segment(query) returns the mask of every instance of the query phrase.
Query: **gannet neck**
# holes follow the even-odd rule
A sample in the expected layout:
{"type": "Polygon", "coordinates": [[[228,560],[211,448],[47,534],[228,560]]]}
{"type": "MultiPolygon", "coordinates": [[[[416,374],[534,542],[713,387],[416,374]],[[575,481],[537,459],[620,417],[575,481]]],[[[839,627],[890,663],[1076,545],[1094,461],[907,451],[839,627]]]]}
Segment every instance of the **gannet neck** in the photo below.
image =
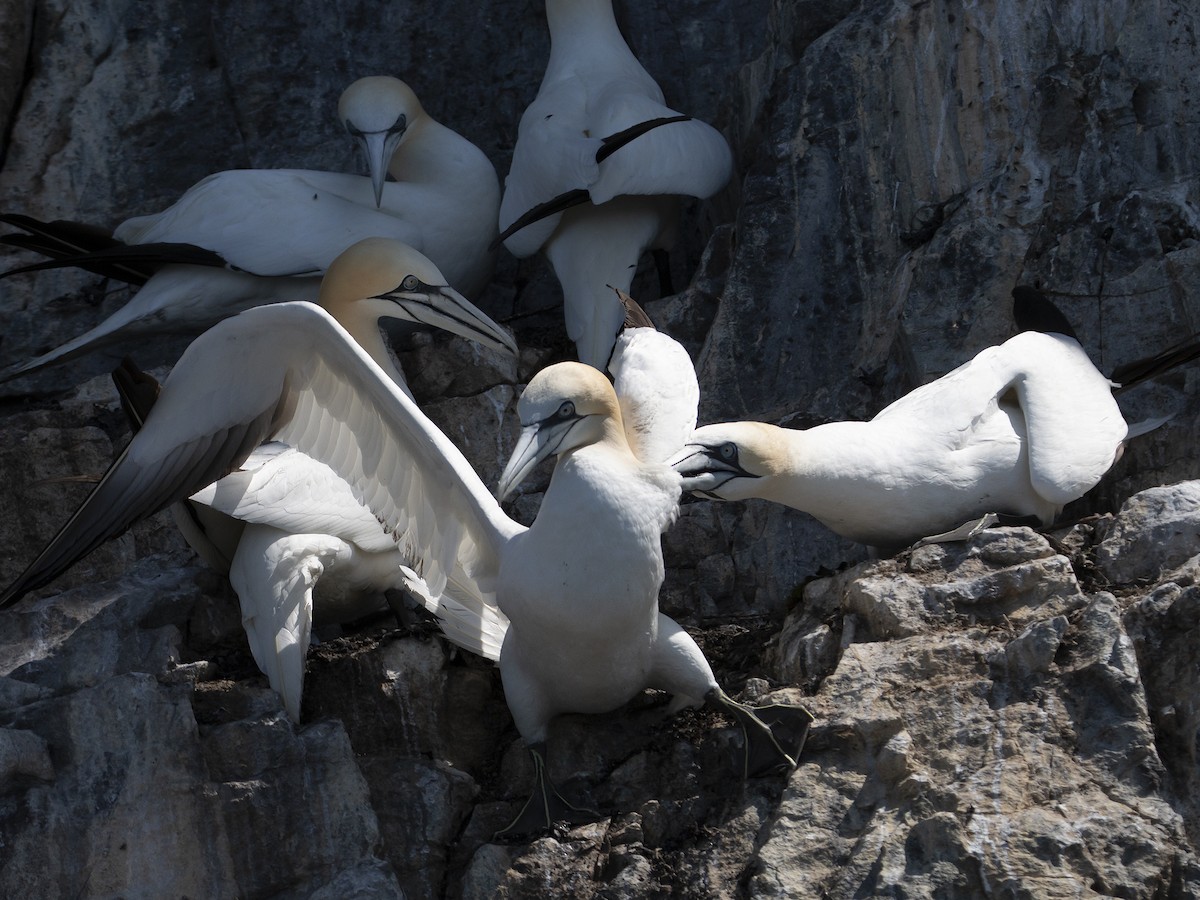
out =
{"type": "Polygon", "coordinates": [[[362,347],[377,365],[396,383],[406,388],[406,379],[393,360],[380,326],[383,316],[368,314],[366,315],[334,316],[352,338],[362,347]]]}
{"type": "MultiPolygon", "coordinates": [[[[478,183],[487,181],[482,176],[490,175],[495,180],[494,169],[480,150],[456,132],[426,115],[410,122],[406,137],[393,154],[388,169],[390,175],[399,183],[437,185],[444,190],[477,189],[478,183]],[[462,184],[466,178],[471,184],[462,184]]],[[[498,182],[493,189],[498,195],[498,182]]]]}
{"type": "Polygon", "coordinates": [[[546,11],[551,39],[551,51],[544,81],[554,81],[562,72],[580,68],[582,63],[600,62],[609,67],[631,66],[642,68],[628,47],[619,29],[613,12],[611,0],[547,0],[546,11]]]}
{"type": "MultiPolygon", "coordinates": [[[[699,399],[699,387],[693,363],[682,345],[652,326],[632,326],[627,318],[625,328],[618,338],[608,365],[621,410],[626,437],[633,453],[644,462],[665,463],[688,441],[695,429],[699,399]]],[[[626,294],[621,298],[623,304],[642,312],[626,294]]]]}

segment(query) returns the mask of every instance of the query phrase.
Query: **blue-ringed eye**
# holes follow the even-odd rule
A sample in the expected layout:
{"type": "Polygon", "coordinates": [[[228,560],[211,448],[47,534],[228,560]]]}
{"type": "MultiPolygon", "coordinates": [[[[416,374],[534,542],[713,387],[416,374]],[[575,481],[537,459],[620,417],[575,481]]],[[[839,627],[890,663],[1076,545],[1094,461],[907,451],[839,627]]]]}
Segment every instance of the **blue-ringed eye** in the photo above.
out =
{"type": "Polygon", "coordinates": [[[575,417],[575,404],[571,401],[564,401],[560,406],[556,414],[556,417],[563,420],[575,417]]]}
{"type": "Polygon", "coordinates": [[[718,452],[721,458],[726,461],[731,462],[736,460],[738,455],[738,447],[732,442],[727,442],[718,447],[718,452]]]}
{"type": "Polygon", "coordinates": [[[418,287],[420,283],[418,278],[414,275],[407,275],[402,281],[400,286],[402,290],[409,292],[415,291],[418,287]]]}

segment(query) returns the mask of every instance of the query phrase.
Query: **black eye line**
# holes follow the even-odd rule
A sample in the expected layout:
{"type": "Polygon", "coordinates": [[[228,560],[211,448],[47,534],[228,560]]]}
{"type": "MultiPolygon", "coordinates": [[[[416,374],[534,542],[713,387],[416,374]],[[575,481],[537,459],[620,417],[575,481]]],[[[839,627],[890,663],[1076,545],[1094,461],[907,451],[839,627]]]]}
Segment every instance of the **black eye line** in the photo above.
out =
{"type": "MultiPolygon", "coordinates": [[[[406,115],[402,114],[394,124],[386,129],[385,133],[390,134],[403,134],[407,129],[407,120],[406,115]]],[[[344,126],[349,134],[353,137],[357,138],[364,137],[369,134],[381,133],[379,132],[370,132],[357,128],[349,118],[344,121],[344,126]]]]}
{"type": "Polygon", "coordinates": [[[440,289],[424,282],[417,276],[409,274],[405,276],[395,288],[383,295],[391,298],[398,294],[405,293],[439,293],[440,289]],[[416,279],[416,284],[412,289],[404,287],[404,282],[410,278],[416,279]]]}
{"type": "Polygon", "coordinates": [[[706,447],[704,452],[713,462],[721,467],[721,471],[728,476],[721,484],[725,483],[737,477],[756,478],[760,476],[748,471],[741,465],[738,445],[732,441],[726,441],[718,445],[706,447]],[[726,448],[732,448],[732,455],[728,458],[721,452],[726,448]]]}
{"type": "Polygon", "coordinates": [[[586,417],[578,413],[573,402],[569,401],[564,401],[555,412],[541,420],[540,425],[547,425],[579,420],[586,417]],[[571,407],[570,413],[566,414],[563,413],[563,407],[569,403],[571,407]]]}

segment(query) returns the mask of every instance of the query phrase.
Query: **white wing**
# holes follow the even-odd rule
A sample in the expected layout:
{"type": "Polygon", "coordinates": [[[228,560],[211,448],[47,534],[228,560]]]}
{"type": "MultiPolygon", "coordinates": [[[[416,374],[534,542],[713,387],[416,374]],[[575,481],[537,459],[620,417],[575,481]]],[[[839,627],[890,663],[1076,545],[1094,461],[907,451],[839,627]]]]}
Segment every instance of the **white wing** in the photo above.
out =
{"type": "MultiPolygon", "coordinates": [[[[457,646],[496,661],[509,622],[457,559],[440,592],[432,592],[429,584],[411,567],[422,563],[401,552],[375,516],[361,504],[349,485],[326,464],[280,442],[271,442],[256,449],[238,470],[190,496],[190,500],[249,524],[245,534],[258,534],[264,552],[249,552],[244,540],[238,546],[233,574],[245,616],[273,629],[270,637],[257,637],[262,654],[274,647],[291,647],[311,619],[313,587],[329,571],[355,591],[379,594],[390,588],[404,587],[440,620],[445,636],[457,646]],[[265,532],[273,535],[268,541],[261,537],[265,532]]],[[[299,698],[303,668],[303,653],[298,670],[289,650],[288,662],[271,661],[286,689],[272,684],[285,697],[299,698]]]]}
{"type": "Polygon", "coordinates": [[[71,520],[0,601],[3,606],[48,581],[107,538],[123,532],[131,523],[193,493],[243,462],[262,442],[274,438],[327,463],[375,516],[434,598],[441,596],[449,581],[454,599],[493,605],[500,547],[524,528],[505,515],[459,451],[322,309],[304,302],[259,307],[221,323],[197,339],[179,360],[146,423],[71,520]]]}
{"type": "Polygon", "coordinates": [[[423,251],[421,227],[412,207],[421,205],[406,191],[407,217],[399,189],[385,191],[385,207],[376,209],[370,180],[364,176],[305,170],[255,170],[229,170],[206,177],[187,191],[169,208],[157,214],[131,218],[118,227],[113,236],[126,243],[183,242],[215,251],[234,267],[261,276],[320,275],[338,254],[360,239],[377,236],[395,238],[423,251]]]}
{"type": "MultiPolygon", "coordinates": [[[[585,74],[546,85],[523,115],[500,210],[500,226],[502,230],[532,208],[571,190],[585,189],[596,205],[623,194],[711,196],[727,183],[732,171],[732,156],[724,137],[710,126],[694,119],[662,125],[641,135],[597,164],[596,155],[604,138],[646,121],[681,115],[665,105],[656,84],[624,76],[599,84],[589,83],[585,74]]],[[[506,239],[505,246],[519,258],[536,252],[556,229],[561,213],[535,222],[506,239]]]]}
{"type": "Polygon", "coordinates": [[[299,722],[306,652],[309,644],[313,614],[313,588],[327,568],[353,552],[349,544],[327,535],[289,535],[268,527],[251,525],[243,532],[229,575],[241,605],[243,623],[253,657],[275,691],[279,693],[292,720],[299,722]]]}
{"type": "Polygon", "coordinates": [[[190,500],[204,504],[242,521],[270,526],[289,533],[317,533],[335,535],[365,550],[378,551],[394,549],[396,543],[381,527],[379,521],[361,504],[348,484],[324,463],[286,444],[271,442],[256,449],[240,468],[192,495],[190,500]]]}

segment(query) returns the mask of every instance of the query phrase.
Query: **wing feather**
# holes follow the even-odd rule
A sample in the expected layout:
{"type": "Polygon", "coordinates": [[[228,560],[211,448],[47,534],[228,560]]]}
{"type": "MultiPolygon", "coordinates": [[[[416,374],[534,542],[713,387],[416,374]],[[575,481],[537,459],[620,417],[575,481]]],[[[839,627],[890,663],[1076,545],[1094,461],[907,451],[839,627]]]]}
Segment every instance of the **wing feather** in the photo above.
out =
{"type": "Polygon", "coordinates": [[[209,175],[184,193],[172,206],[160,213],[128,219],[113,232],[116,238],[127,243],[185,242],[214,251],[232,266],[257,275],[301,275],[322,273],[340,252],[358,240],[370,236],[392,237],[422,249],[421,230],[401,217],[403,209],[389,210],[388,204],[399,199],[397,191],[387,191],[383,208],[376,209],[370,179],[363,176],[304,170],[230,170],[209,175]],[[305,221],[305,228],[289,230],[288,240],[278,240],[281,223],[305,221]]]}
{"type": "MultiPolygon", "coordinates": [[[[0,598],[0,605],[8,605],[30,590],[45,584],[103,541],[121,533],[135,521],[193,493],[242,464],[259,444],[274,438],[330,465],[413,561],[436,574],[429,593],[441,594],[447,573],[461,571],[464,579],[493,585],[503,544],[524,528],[507,517],[459,451],[327,313],[312,304],[297,302],[258,307],[222,322],[196,340],[178,362],[145,425],[51,544],[0,598]],[[363,453],[371,446],[391,449],[388,453],[363,453]],[[457,520],[452,529],[438,524],[447,518],[457,520]]],[[[475,591],[492,604],[489,591],[475,591]]]]}

